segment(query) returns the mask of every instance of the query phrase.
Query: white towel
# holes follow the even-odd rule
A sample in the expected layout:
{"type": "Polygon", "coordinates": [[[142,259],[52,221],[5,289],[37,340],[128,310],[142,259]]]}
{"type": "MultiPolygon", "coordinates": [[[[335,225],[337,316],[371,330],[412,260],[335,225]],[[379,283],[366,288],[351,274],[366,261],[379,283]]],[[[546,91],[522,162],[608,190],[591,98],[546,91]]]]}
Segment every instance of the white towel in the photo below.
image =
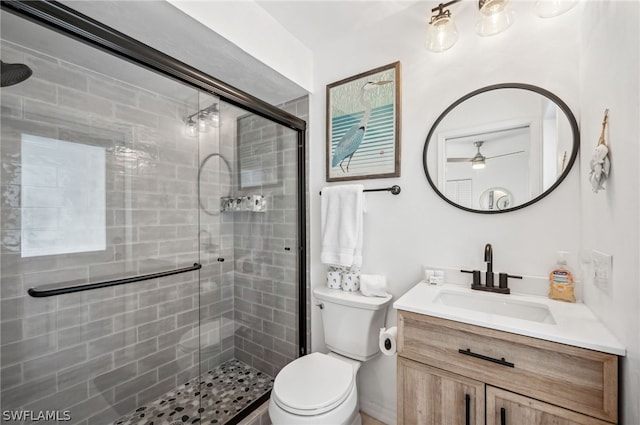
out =
{"type": "Polygon", "coordinates": [[[354,184],[326,187],[322,189],[321,204],[321,228],[322,238],[321,263],[341,267],[360,267],[362,263],[363,223],[364,201],[363,185],[354,184]]]}
{"type": "Polygon", "coordinates": [[[360,279],[360,292],[365,296],[372,296],[385,297],[387,294],[387,285],[386,276],[382,275],[373,275],[361,274],[360,279]]]}

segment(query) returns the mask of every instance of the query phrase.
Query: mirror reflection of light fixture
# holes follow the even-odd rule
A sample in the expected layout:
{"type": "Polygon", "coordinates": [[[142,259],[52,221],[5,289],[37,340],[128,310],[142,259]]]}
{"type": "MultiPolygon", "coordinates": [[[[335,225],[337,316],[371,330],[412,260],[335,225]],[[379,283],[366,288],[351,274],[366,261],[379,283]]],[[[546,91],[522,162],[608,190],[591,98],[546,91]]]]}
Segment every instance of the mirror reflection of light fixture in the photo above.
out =
{"type": "Polygon", "coordinates": [[[477,148],[477,152],[473,158],[471,160],[472,165],[472,169],[476,169],[476,170],[485,168],[486,164],[485,162],[486,158],[485,156],[481,154],[480,149],[484,142],[482,141],[476,141],[478,142],[474,142],[474,144],[477,148]]]}
{"type": "Polygon", "coordinates": [[[438,7],[432,9],[432,12],[438,12],[437,14],[432,16],[429,22],[426,34],[426,45],[427,49],[437,53],[448,49],[454,45],[458,38],[458,32],[449,10],[445,10],[444,8],[456,2],[455,1],[444,4],[440,3],[438,7]]]}
{"type": "Polygon", "coordinates": [[[482,36],[489,36],[497,34],[507,29],[513,22],[513,12],[511,9],[509,0],[479,0],[478,8],[479,6],[480,16],[476,25],[476,32],[482,36]]]}
{"type": "Polygon", "coordinates": [[[195,137],[200,133],[208,132],[211,127],[215,128],[219,126],[219,109],[217,103],[214,103],[209,106],[194,113],[184,118],[186,134],[191,137],[195,137]]]}
{"type": "Polygon", "coordinates": [[[570,10],[577,4],[577,0],[537,0],[534,7],[537,15],[543,18],[549,18],[553,17],[558,16],[570,10]]]}
{"type": "Polygon", "coordinates": [[[476,158],[472,159],[472,169],[483,169],[487,166],[486,165],[484,157],[478,157],[480,158],[476,158]]]}
{"type": "Polygon", "coordinates": [[[185,121],[185,131],[186,135],[192,137],[196,137],[198,134],[198,124],[194,121],[193,117],[188,117],[185,121]]]}

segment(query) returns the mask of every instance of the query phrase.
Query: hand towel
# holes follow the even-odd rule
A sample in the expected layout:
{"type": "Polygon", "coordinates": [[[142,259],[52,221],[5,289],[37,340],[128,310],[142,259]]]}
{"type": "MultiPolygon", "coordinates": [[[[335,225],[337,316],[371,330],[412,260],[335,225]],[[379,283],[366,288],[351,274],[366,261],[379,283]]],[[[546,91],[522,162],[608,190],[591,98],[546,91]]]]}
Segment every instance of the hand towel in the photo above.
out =
{"type": "Polygon", "coordinates": [[[340,267],[360,267],[362,262],[363,221],[364,203],[363,185],[354,184],[326,187],[322,189],[321,204],[321,227],[322,239],[321,262],[325,264],[340,267]]]}
{"type": "Polygon", "coordinates": [[[372,296],[385,297],[387,294],[387,287],[386,276],[382,275],[376,275],[360,274],[360,292],[365,296],[372,296]]]}

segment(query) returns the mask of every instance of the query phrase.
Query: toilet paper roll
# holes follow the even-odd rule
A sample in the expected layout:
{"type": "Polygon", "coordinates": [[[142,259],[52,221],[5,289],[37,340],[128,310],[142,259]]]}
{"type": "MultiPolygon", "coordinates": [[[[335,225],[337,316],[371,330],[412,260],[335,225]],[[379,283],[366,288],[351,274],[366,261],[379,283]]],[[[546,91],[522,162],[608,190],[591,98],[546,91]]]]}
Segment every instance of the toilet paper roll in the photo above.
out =
{"type": "Polygon", "coordinates": [[[384,355],[390,356],[396,354],[397,341],[397,327],[396,326],[387,329],[385,328],[380,328],[379,341],[379,347],[381,351],[384,355]]]}
{"type": "Polygon", "coordinates": [[[344,272],[342,276],[341,286],[342,290],[349,292],[358,292],[360,288],[360,273],[355,271],[351,271],[347,272],[344,272]]]}
{"type": "Polygon", "coordinates": [[[336,270],[331,270],[327,272],[327,286],[332,289],[341,289],[342,276],[340,271],[336,270]]]}

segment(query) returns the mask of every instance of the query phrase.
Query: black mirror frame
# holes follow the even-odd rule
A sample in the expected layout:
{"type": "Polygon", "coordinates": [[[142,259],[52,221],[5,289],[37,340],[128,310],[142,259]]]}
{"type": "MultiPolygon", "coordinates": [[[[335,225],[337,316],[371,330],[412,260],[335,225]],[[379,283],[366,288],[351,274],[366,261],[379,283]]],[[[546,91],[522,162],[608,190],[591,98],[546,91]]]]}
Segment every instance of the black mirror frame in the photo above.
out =
{"type": "Polygon", "coordinates": [[[580,135],[578,125],[575,117],[566,103],[562,101],[559,97],[545,89],[532,85],[521,83],[502,83],[484,87],[473,91],[460,98],[444,110],[436,120],[432,126],[427,136],[423,150],[423,168],[428,181],[433,190],[444,200],[451,205],[457,208],[470,212],[484,214],[493,214],[504,213],[518,210],[533,204],[541,200],[557,188],[568,175],[578,155],[580,144],[580,135]],[[498,89],[506,89],[521,89],[530,91],[544,96],[553,101],[563,112],[567,118],[571,127],[573,138],[572,152],[568,162],[564,170],[555,183],[538,196],[522,204],[503,210],[481,210],[465,207],[455,203],[446,197],[438,188],[430,176],[428,171],[427,162],[427,152],[429,144],[436,128],[446,115],[463,102],[470,98],[479,94],[498,89]]]}

